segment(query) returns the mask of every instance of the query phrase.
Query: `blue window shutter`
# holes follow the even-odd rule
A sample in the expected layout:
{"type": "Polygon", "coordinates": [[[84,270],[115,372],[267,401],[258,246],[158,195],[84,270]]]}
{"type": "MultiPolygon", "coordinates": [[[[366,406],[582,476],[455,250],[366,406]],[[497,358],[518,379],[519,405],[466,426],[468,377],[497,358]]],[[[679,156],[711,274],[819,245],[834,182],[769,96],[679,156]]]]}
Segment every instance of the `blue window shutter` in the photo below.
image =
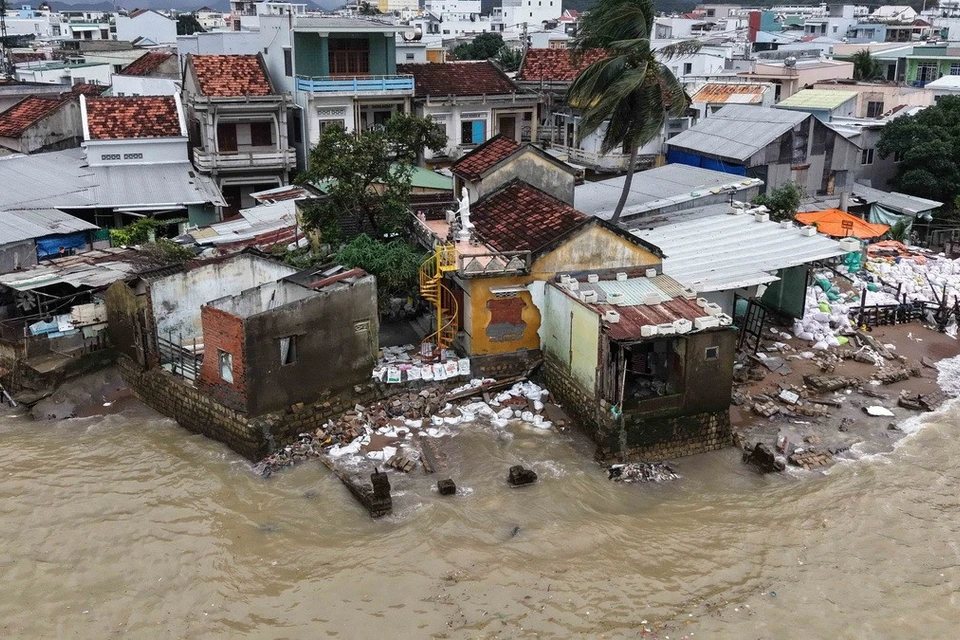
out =
{"type": "Polygon", "coordinates": [[[472,142],[475,144],[482,144],[485,140],[485,121],[479,120],[472,123],[472,142]]]}

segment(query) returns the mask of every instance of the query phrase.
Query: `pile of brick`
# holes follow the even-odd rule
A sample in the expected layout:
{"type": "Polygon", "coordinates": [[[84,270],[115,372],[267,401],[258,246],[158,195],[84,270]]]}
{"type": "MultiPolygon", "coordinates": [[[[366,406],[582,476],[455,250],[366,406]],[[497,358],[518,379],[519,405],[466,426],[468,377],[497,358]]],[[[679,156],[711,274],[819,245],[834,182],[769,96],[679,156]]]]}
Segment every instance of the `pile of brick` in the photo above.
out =
{"type": "Polygon", "coordinates": [[[791,464],[802,468],[808,470],[829,465],[832,461],[832,456],[828,453],[810,449],[804,450],[798,449],[792,453],[787,457],[787,461],[791,464]]]}

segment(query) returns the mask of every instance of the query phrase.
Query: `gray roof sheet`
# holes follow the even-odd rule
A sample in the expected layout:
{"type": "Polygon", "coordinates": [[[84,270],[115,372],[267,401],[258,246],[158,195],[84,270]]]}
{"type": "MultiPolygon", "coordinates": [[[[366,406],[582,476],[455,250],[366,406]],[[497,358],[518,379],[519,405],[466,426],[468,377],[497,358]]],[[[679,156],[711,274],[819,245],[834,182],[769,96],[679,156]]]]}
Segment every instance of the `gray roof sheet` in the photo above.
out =
{"type": "Polygon", "coordinates": [[[777,280],[777,270],[838,256],[844,253],[838,242],[819,234],[812,237],[802,236],[796,226],[785,228],[774,222],[757,222],[751,214],[722,214],[663,226],[653,229],[636,229],[632,231],[637,236],[660,247],[664,251],[663,271],[681,283],[702,292],[723,291],[752,286],[777,280]]]}
{"type": "MultiPolygon", "coordinates": [[[[623,213],[627,217],[695,200],[700,197],[722,192],[735,192],[763,184],[761,180],[680,164],[669,164],[661,167],[635,173],[623,213]]],[[[607,219],[611,217],[622,192],[625,176],[593,182],[586,182],[575,189],[575,206],[580,211],[607,219]]]]}
{"type": "Polygon", "coordinates": [[[98,288],[108,286],[114,282],[128,277],[156,265],[138,251],[130,248],[107,248],[109,249],[88,251],[72,256],[52,259],[29,269],[0,275],[0,284],[16,290],[26,291],[56,284],[68,284],[74,287],[87,287],[98,288]]]}
{"type": "Polygon", "coordinates": [[[666,142],[672,148],[683,149],[722,158],[745,161],[811,115],[805,112],[748,105],[728,104],[709,117],[666,142]]]}
{"type": "Polygon", "coordinates": [[[884,207],[904,214],[917,215],[940,207],[944,203],[897,192],[887,192],[869,187],[856,182],[852,188],[853,195],[862,198],[869,204],[877,203],[884,207]]]}
{"type": "Polygon", "coordinates": [[[189,162],[142,165],[125,165],[88,167],[82,148],[26,156],[20,155],[0,158],[0,185],[17,185],[16,189],[0,189],[0,210],[112,207],[142,208],[207,203],[225,205],[220,192],[209,178],[197,173],[189,162]]]}
{"type": "Polygon", "coordinates": [[[60,211],[52,209],[34,210],[0,211],[0,245],[54,235],[68,234],[80,231],[99,229],[97,226],[60,211]]]}

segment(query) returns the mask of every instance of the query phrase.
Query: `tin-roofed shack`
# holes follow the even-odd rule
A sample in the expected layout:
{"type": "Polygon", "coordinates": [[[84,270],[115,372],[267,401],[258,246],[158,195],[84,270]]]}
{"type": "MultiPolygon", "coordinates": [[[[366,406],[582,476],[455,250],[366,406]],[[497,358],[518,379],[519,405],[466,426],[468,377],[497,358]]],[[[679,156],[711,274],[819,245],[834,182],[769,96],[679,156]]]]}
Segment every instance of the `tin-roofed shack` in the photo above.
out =
{"type": "Polygon", "coordinates": [[[546,286],[545,299],[544,355],[550,387],[577,416],[598,445],[597,458],[660,460],[721,448],[729,442],[730,431],[728,410],[737,337],[731,318],[675,281],[651,268],[648,277],[630,278],[624,273],[614,277],[588,276],[586,283],[564,276],[546,286]]]}

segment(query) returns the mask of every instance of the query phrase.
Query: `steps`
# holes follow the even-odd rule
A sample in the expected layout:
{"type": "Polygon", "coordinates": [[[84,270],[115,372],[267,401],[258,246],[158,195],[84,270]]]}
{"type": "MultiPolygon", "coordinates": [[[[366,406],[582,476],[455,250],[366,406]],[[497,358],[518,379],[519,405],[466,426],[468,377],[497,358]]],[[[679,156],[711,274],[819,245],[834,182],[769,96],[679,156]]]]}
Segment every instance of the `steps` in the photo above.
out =
{"type": "Polygon", "coordinates": [[[434,252],[421,264],[419,273],[420,295],[433,306],[434,324],[434,331],[424,338],[424,343],[432,343],[434,347],[434,354],[438,355],[442,349],[447,349],[452,346],[458,331],[457,327],[459,311],[457,301],[453,293],[444,282],[444,273],[456,270],[456,255],[454,245],[437,245],[434,252]]]}

